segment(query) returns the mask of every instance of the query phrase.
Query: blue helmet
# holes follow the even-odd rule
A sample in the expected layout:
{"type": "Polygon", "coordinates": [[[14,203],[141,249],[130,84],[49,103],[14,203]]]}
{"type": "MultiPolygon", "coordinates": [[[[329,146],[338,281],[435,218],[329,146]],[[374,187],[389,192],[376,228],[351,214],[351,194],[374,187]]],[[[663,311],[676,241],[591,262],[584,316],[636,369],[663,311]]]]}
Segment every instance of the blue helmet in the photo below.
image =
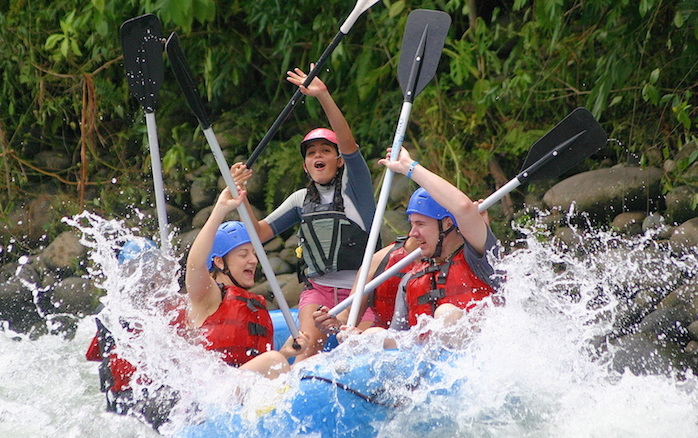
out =
{"type": "Polygon", "coordinates": [[[213,267],[213,257],[222,257],[240,245],[251,242],[249,235],[243,223],[238,221],[229,221],[220,225],[216,233],[212,249],[207,260],[207,267],[210,272],[213,267]]]}
{"type": "Polygon", "coordinates": [[[424,188],[419,187],[411,196],[406,212],[408,214],[417,213],[439,220],[449,217],[453,220],[454,225],[457,226],[457,221],[453,214],[435,201],[424,188]]]}
{"type": "Polygon", "coordinates": [[[122,247],[117,256],[118,264],[123,264],[129,260],[133,260],[139,257],[143,254],[150,251],[158,249],[158,248],[155,242],[149,239],[141,237],[137,237],[125,243],[122,247]]]}

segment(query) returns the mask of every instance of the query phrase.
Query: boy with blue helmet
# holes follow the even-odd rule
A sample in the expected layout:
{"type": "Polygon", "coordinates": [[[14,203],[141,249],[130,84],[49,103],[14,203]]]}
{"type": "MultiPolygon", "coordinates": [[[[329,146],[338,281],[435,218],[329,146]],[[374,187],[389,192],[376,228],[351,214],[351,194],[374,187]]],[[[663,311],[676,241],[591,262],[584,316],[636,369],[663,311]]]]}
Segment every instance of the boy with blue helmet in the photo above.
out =
{"type": "MultiPolygon", "coordinates": [[[[476,306],[478,302],[493,294],[495,285],[494,270],[488,259],[487,254],[497,252],[497,240],[490,230],[487,215],[478,211],[479,202],[473,201],[453,185],[412,160],[408,152],[402,148],[398,160],[383,159],[378,162],[398,173],[405,174],[422,186],[412,194],[406,211],[412,226],[407,241],[411,247],[393,257],[395,245],[385,248],[374,255],[371,266],[371,276],[379,269],[384,257],[388,256],[388,262],[393,264],[418,246],[421,250],[422,260],[414,262],[403,270],[402,280],[392,282],[379,298],[387,301],[385,307],[394,306],[390,328],[404,330],[416,325],[418,316],[424,314],[436,317],[444,317],[446,326],[453,324],[468,310],[476,306]]],[[[339,321],[327,314],[328,309],[318,309],[314,315],[316,324],[320,329],[330,332],[336,332],[339,321]]],[[[338,339],[343,340],[347,334],[361,332],[355,328],[340,332],[338,339]]],[[[389,339],[385,346],[395,348],[394,341],[389,339]]],[[[374,327],[366,332],[374,332],[384,328],[374,327]]]]}
{"type": "Polygon", "coordinates": [[[398,294],[391,328],[404,329],[416,324],[418,316],[422,314],[437,316],[441,313],[452,313],[456,319],[483,299],[494,293],[494,270],[487,257],[488,253],[497,251],[497,241],[484,217],[478,212],[478,204],[449,182],[425,168],[411,158],[408,152],[402,147],[397,160],[391,161],[389,157],[392,150],[388,149],[388,158],[379,160],[379,163],[398,173],[404,174],[421,186],[412,196],[407,210],[411,227],[409,236],[416,240],[426,260],[415,265],[398,294]]]}

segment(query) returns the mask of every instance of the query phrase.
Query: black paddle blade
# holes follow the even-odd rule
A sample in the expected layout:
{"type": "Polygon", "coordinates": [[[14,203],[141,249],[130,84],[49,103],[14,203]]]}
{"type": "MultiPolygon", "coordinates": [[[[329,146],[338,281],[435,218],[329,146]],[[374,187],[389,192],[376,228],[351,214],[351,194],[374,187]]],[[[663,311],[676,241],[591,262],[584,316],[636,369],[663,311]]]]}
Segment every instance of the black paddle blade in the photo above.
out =
{"type": "Polygon", "coordinates": [[[437,69],[447,34],[451,23],[451,18],[447,13],[440,11],[417,9],[409,14],[404,33],[398,70],[398,79],[406,101],[411,102],[424,88],[433,77],[437,69]]]}
{"type": "Polygon", "coordinates": [[[159,19],[154,15],[148,14],[125,21],[120,29],[123,56],[127,79],[130,90],[144,108],[147,113],[152,113],[155,109],[158,91],[163,80],[163,42],[161,36],[161,25],[159,19]]]}
{"type": "Polygon", "coordinates": [[[587,158],[604,146],[607,140],[607,134],[586,108],[577,108],[537,141],[531,148],[520,173],[517,177],[520,182],[540,180],[557,177],[587,158]]]}
{"type": "Polygon", "coordinates": [[[203,130],[208,129],[211,125],[209,121],[193,75],[181,46],[179,39],[176,33],[172,32],[165,45],[169,61],[174,72],[179,85],[190,107],[195,114],[203,130]]]}

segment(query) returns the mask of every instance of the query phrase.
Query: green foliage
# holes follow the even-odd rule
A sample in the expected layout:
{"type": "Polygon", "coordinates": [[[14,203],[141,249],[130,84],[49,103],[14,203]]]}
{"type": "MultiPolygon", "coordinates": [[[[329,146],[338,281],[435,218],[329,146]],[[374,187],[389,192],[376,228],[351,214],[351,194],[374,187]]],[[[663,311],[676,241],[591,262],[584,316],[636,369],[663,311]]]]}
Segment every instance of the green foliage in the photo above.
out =
{"type": "MultiPolygon", "coordinates": [[[[382,156],[393,139],[403,97],[395,76],[408,12],[419,7],[449,11],[453,22],[436,77],[414,102],[406,139],[421,151],[421,161],[475,197],[486,196],[495,189],[490,165],[497,162],[506,176],[516,174],[531,144],[575,107],[587,106],[617,142],[609,144],[603,155],[617,161],[633,151],[651,166],[675,157],[698,133],[694,78],[698,77],[698,2],[694,0],[545,1],[481,2],[476,12],[468,0],[382,1],[365,13],[336,49],[321,75],[346,115],[367,159],[382,156]]],[[[275,0],[216,2],[212,0],[160,0],[112,2],[95,0],[78,4],[64,0],[12,0],[0,7],[0,149],[4,161],[0,169],[0,205],[11,206],[48,180],[79,201],[79,182],[87,188],[84,205],[105,213],[121,212],[123,201],[152,203],[148,178],[150,169],[142,111],[128,91],[121,61],[119,27],[126,19],[153,12],[162,19],[164,36],[176,30],[218,133],[225,131],[227,156],[249,155],[295,90],[285,79],[286,71],[297,66],[305,69],[318,58],[354,5],[341,0],[282,2],[275,0]],[[35,158],[41,151],[59,151],[71,158],[70,166],[57,172],[38,167],[35,158]]],[[[200,169],[210,151],[168,68],[156,111],[167,187],[178,188],[174,203],[188,204],[180,188],[187,185],[192,172],[216,174],[215,166],[200,169]]],[[[281,197],[306,184],[297,155],[297,142],[308,129],[328,123],[315,100],[304,98],[255,165],[267,175],[266,207],[272,208],[281,197]]],[[[665,189],[682,182],[681,164],[666,178],[665,189]]],[[[696,164],[687,156],[680,163],[696,164]]]]}

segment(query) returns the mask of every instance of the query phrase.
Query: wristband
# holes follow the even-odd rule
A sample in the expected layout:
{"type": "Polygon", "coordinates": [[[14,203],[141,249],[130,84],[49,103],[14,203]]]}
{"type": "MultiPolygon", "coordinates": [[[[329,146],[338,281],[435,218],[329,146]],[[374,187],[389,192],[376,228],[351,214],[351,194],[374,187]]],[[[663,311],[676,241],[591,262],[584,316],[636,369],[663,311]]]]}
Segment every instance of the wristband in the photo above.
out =
{"type": "Polygon", "coordinates": [[[415,168],[419,163],[418,161],[413,161],[409,167],[407,172],[406,175],[407,178],[411,179],[412,175],[413,172],[415,168]]]}

